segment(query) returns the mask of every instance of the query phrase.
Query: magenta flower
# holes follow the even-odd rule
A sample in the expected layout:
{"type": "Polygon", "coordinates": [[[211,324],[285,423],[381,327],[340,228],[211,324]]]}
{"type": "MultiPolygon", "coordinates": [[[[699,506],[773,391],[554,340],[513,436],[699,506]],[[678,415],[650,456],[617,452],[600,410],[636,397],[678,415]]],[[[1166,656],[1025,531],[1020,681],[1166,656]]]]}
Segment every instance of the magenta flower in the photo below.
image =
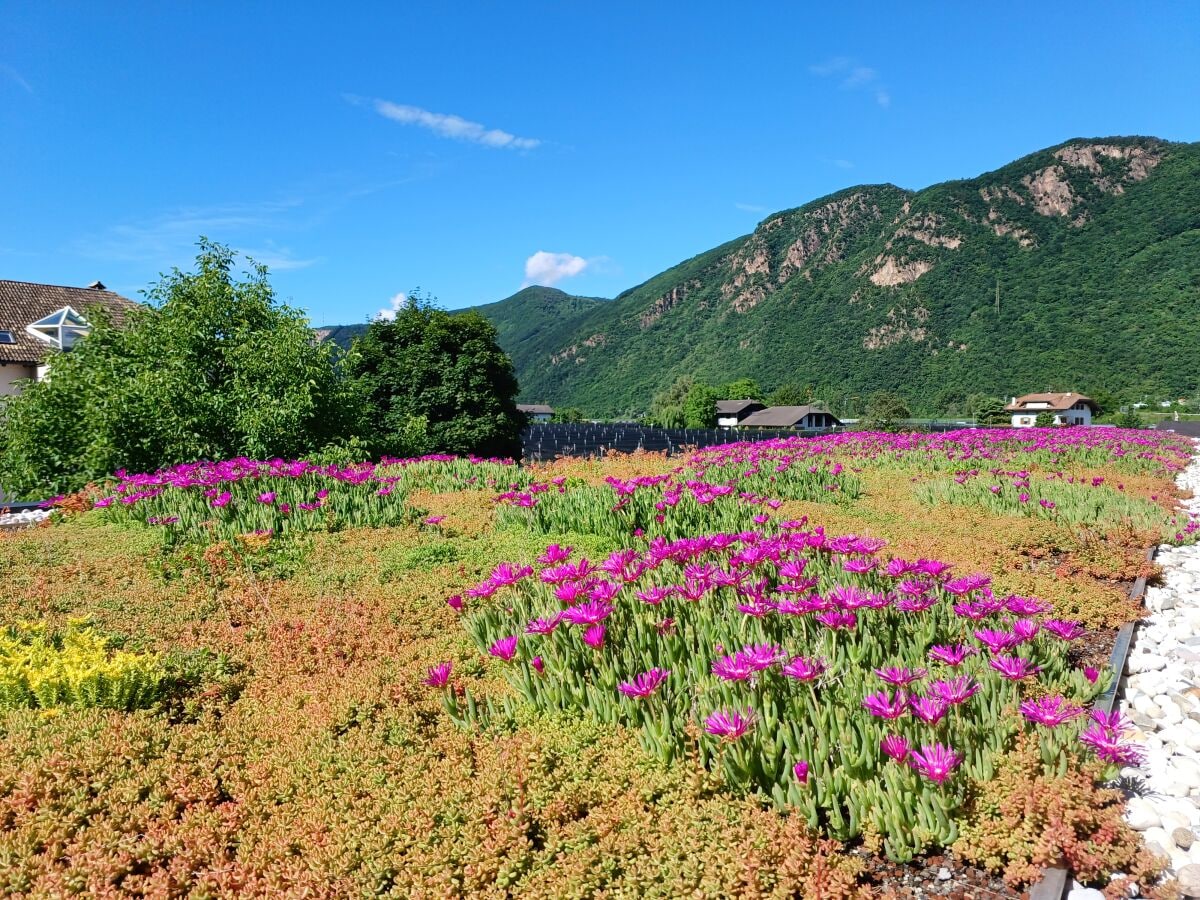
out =
{"type": "Polygon", "coordinates": [[[943,663],[952,667],[957,667],[962,664],[967,657],[975,654],[979,651],[972,646],[963,644],[953,646],[939,645],[932,647],[929,653],[929,658],[943,663]]]}
{"type": "Polygon", "coordinates": [[[964,675],[934,682],[929,685],[931,693],[949,704],[955,705],[964,702],[980,691],[981,687],[979,683],[969,676],[964,675]]]}
{"type": "Polygon", "coordinates": [[[781,646],[769,644],[754,644],[745,646],[742,652],[756,670],[760,671],[769,668],[783,659],[785,655],[781,646]]]}
{"type": "Polygon", "coordinates": [[[931,745],[923,745],[921,752],[915,751],[911,752],[910,766],[920,774],[939,784],[943,783],[950,775],[953,769],[958,766],[962,759],[961,755],[939,743],[931,745]]]}
{"type": "Polygon", "coordinates": [[[1061,696],[1047,696],[1036,700],[1025,700],[1019,706],[1019,711],[1028,720],[1047,727],[1055,727],[1083,715],[1086,711],[1081,707],[1069,703],[1061,696]]]}
{"type": "Polygon", "coordinates": [[[791,660],[782,667],[782,673],[786,676],[804,682],[815,680],[829,668],[825,660],[816,657],[808,658],[797,656],[791,660]]]}
{"type": "Polygon", "coordinates": [[[1041,629],[1041,625],[1032,619],[1026,618],[1021,618],[1014,621],[1012,625],[1012,632],[1023,642],[1031,640],[1041,629]]]}
{"type": "Polygon", "coordinates": [[[653,586],[646,589],[637,591],[636,594],[639,600],[649,605],[659,605],[675,592],[671,587],[653,586]]]}
{"type": "Polygon", "coordinates": [[[464,604],[461,595],[453,595],[446,598],[446,602],[450,607],[456,611],[462,611],[464,604]]]}
{"type": "Polygon", "coordinates": [[[536,561],[543,566],[550,566],[564,561],[570,557],[573,551],[572,547],[563,547],[556,543],[547,546],[543,554],[536,561]]]}
{"type": "Polygon", "coordinates": [[[267,504],[273,504],[276,498],[276,492],[267,492],[260,493],[257,498],[260,503],[267,504]]]}
{"type": "Polygon", "coordinates": [[[671,671],[657,668],[653,668],[638,675],[631,682],[624,682],[618,685],[618,690],[627,696],[633,698],[646,698],[653,694],[669,675],[671,671]]]}
{"type": "Polygon", "coordinates": [[[711,665],[712,674],[726,681],[741,681],[749,679],[758,669],[752,660],[743,653],[737,653],[731,655],[723,656],[716,659],[711,665]]]}
{"type": "Polygon", "coordinates": [[[586,590],[582,585],[572,582],[566,582],[556,586],[554,590],[555,597],[562,603],[569,606],[577,602],[581,596],[585,596],[586,590]]]}
{"type": "Polygon", "coordinates": [[[1083,669],[1084,676],[1090,684],[1095,684],[1099,677],[1101,671],[1097,668],[1092,666],[1088,666],[1083,669]]]}
{"type": "Polygon", "coordinates": [[[515,655],[518,640],[518,636],[511,636],[499,639],[493,643],[489,649],[489,653],[494,656],[505,661],[511,661],[515,655]]]}
{"type": "Polygon", "coordinates": [[[886,683],[898,687],[903,687],[926,676],[927,670],[923,668],[911,669],[901,667],[888,667],[874,669],[876,676],[886,683]]]}
{"type": "Polygon", "coordinates": [[[1034,675],[1041,671],[1041,667],[1031,664],[1029,660],[1013,656],[996,656],[989,660],[989,665],[1007,679],[1012,680],[1019,680],[1029,676],[1034,675]]]}
{"type": "Polygon", "coordinates": [[[1144,750],[1135,744],[1125,741],[1111,730],[1098,723],[1087,728],[1080,736],[1080,742],[1092,749],[1101,760],[1121,766],[1138,766],[1144,761],[1144,750]]]}
{"type": "Polygon", "coordinates": [[[526,634],[543,635],[547,635],[552,633],[556,629],[563,617],[563,613],[559,613],[552,616],[535,619],[528,623],[525,630],[526,634]]]}
{"type": "Polygon", "coordinates": [[[946,592],[956,595],[966,595],[986,587],[991,583],[990,577],[980,574],[972,574],[945,582],[942,587],[946,592]]]}
{"type": "Polygon", "coordinates": [[[883,691],[871,694],[864,698],[862,705],[874,716],[886,719],[896,719],[903,715],[907,708],[908,696],[903,689],[898,689],[894,699],[889,692],[883,691]]]}
{"type": "Polygon", "coordinates": [[[814,619],[832,630],[853,630],[857,623],[857,617],[855,613],[851,612],[843,612],[832,610],[816,615],[814,619]]]}
{"type": "Polygon", "coordinates": [[[1075,622],[1062,620],[1047,620],[1042,623],[1044,630],[1065,641],[1072,641],[1080,637],[1085,633],[1085,629],[1075,622]]]}
{"type": "Polygon", "coordinates": [[[744,735],[753,725],[755,718],[752,710],[747,708],[744,716],[738,711],[719,710],[710,715],[705,721],[705,730],[710,734],[721,738],[726,741],[734,741],[744,735]]]}
{"type": "Polygon", "coordinates": [[[656,632],[661,636],[668,636],[675,633],[676,623],[674,618],[667,617],[655,624],[656,632]]]}
{"type": "Polygon", "coordinates": [[[892,759],[899,763],[903,763],[907,759],[910,752],[910,746],[906,738],[898,735],[893,735],[889,734],[882,739],[880,746],[881,751],[892,759]]]}
{"type": "Polygon", "coordinates": [[[599,581],[590,588],[589,597],[593,600],[603,603],[610,603],[616,597],[620,590],[621,586],[617,583],[606,581],[599,581]]]}
{"type": "Polygon", "coordinates": [[[807,785],[809,777],[809,765],[807,761],[802,760],[795,763],[793,767],[793,772],[798,782],[802,785],[807,785]]]}
{"type": "Polygon", "coordinates": [[[452,661],[447,661],[430,668],[427,676],[424,680],[424,684],[436,688],[445,686],[448,682],[452,668],[452,661]]]}
{"type": "Polygon", "coordinates": [[[489,580],[498,588],[511,585],[533,574],[533,569],[529,566],[518,567],[508,562],[503,562],[494,569],[489,580]]]}
{"type": "Polygon", "coordinates": [[[594,649],[599,650],[603,647],[606,631],[605,626],[599,624],[595,624],[587,628],[583,635],[583,639],[586,644],[594,649]]]}
{"type": "Polygon", "coordinates": [[[1043,603],[1035,598],[1016,595],[1009,595],[1005,600],[1005,608],[1012,614],[1020,616],[1032,616],[1045,612],[1050,608],[1048,604],[1043,603]]]}
{"type": "Polygon", "coordinates": [[[1020,644],[1022,640],[1017,634],[990,629],[978,630],[974,632],[976,638],[994,654],[1009,650],[1020,644]]]}
{"type": "Polygon", "coordinates": [[[532,659],[530,663],[532,668],[540,675],[544,672],[544,662],[542,656],[537,656],[532,659]]]}
{"type": "Polygon", "coordinates": [[[562,614],[564,620],[571,624],[580,625],[594,625],[600,623],[612,613],[614,607],[610,604],[599,600],[590,600],[564,610],[562,614]]]}
{"type": "Polygon", "coordinates": [[[214,507],[224,507],[231,501],[231,493],[227,491],[221,493],[210,501],[210,505],[214,507]]]}
{"type": "Polygon", "coordinates": [[[935,724],[945,716],[949,707],[948,702],[939,697],[914,697],[910,702],[910,709],[913,715],[929,725],[935,724]]]}

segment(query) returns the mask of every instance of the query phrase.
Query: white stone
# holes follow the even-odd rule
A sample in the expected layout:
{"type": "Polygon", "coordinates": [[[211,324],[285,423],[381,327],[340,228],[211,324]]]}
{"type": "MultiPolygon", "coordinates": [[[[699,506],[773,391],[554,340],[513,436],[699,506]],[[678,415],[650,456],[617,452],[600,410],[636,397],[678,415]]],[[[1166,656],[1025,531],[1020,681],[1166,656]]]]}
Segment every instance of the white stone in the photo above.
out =
{"type": "Polygon", "coordinates": [[[1133,797],[1128,801],[1126,811],[1126,818],[1130,826],[1136,830],[1143,831],[1158,826],[1161,821],[1159,814],[1148,801],[1140,797],[1133,797]]]}
{"type": "Polygon", "coordinates": [[[1104,894],[1097,889],[1084,887],[1074,887],[1067,895],[1067,900],[1105,900],[1104,894]]]}

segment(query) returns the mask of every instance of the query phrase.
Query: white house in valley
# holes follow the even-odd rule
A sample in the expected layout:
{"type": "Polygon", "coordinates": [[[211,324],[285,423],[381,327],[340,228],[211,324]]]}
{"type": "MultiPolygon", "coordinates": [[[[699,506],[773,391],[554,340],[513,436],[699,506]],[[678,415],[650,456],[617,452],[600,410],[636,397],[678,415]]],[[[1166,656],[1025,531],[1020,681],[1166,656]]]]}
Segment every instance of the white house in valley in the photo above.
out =
{"type": "Polygon", "coordinates": [[[1005,406],[1005,410],[1011,414],[1013,427],[1034,427],[1039,414],[1053,415],[1053,425],[1090,425],[1094,414],[1099,413],[1099,407],[1092,399],[1080,394],[1069,392],[1065,393],[1038,393],[1015,397],[1005,406]]]}
{"type": "Polygon", "coordinates": [[[808,405],[804,406],[785,406],[769,407],[748,416],[740,422],[740,427],[751,428],[816,430],[840,427],[843,423],[828,411],[808,405]]]}
{"type": "Polygon", "coordinates": [[[517,404],[518,411],[525,414],[531,423],[548,423],[553,419],[554,411],[551,406],[544,404],[517,404]]]}
{"type": "Polygon", "coordinates": [[[18,394],[22,382],[29,379],[39,380],[45,376],[51,355],[57,351],[66,351],[91,330],[86,317],[90,308],[102,307],[116,325],[122,323],[129,311],[140,304],[108,290],[98,281],[85,288],[70,287],[6,280],[0,280],[0,397],[18,394]]]}
{"type": "Polygon", "coordinates": [[[749,399],[741,400],[720,400],[716,402],[717,418],[717,426],[723,428],[732,428],[736,427],[749,416],[766,408],[765,404],[749,399]]]}

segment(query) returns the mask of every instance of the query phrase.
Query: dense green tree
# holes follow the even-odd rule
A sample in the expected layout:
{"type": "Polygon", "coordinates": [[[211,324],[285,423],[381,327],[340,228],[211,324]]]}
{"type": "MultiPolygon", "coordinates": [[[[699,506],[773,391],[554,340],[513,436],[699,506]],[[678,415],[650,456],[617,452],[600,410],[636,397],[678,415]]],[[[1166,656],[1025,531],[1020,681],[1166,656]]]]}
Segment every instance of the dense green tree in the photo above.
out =
{"type": "Polygon", "coordinates": [[[772,406],[798,406],[810,404],[813,394],[812,385],[805,385],[789,382],[781,385],[772,393],[766,402],[772,406]]]}
{"type": "Polygon", "coordinates": [[[577,407],[566,407],[556,410],[554,417],[554,421],[562,423],[580,423],[584,421],[584,415],[582,410],[577,407]]]}
{"type": "Polygon", "coordinates": [[[716,403],[720,399],[718,390],[708,385],[701,383],[695,383],[688,394],[683,406],[686,428],[711,428],[716,426],[716,403]]]}
{"type": "Polygon", "coordinates": [[[176,463],[241,455],[297,457],[347,437],[358,423],[355,396],[332,358],[336,348],[315,342],[303,313],[277,302],[265,266],[253,265],[240,281],[231,273],[237,255],[225,247],[201,238],[195,272],[172,271],[146,293],[151,305],[133,310],[123,328],[114,327],[100,309],[85,311],[93,331],[70,350],[52,355],[49,379],[30,384],[7,404],[5,429],[0,440],[0,482],[8,492],[27,497],[70,491],[121,468],[141,472],[176,463]]]}
{"type": "Polygon", "coordinates": [[[1053,414],[1048,412],[1040,412],[1035,419],[1035,427],[1042,428],[1052,427],[1055,423],[1055,418],[1053,414]]]}
{"type": "Polygon", "coordinates": [[[519,458],[521,418],[514,401],[519,389],[510,358],[497,345],[495,328],[478,313],[452,314],[413,294],[391,321],[378,319],[370,324],[364,336],[353,344],[350,366],[365,400],[367,431],[374,451],[379,454],[404,455],[435,452],[519,458]]]}
{"type": "Polygon", "coordinates": [[[906,402],[897,394],[886,391],[880,391],[871,395],[867,402],[866,415],[864,419],[864,425],[875,430],[887,431],[896,429],[900,427],[900,420],[909,418],[911,414],[906,402]]]}
{"type": "Polygon", "coordinates": [[[739,400],[748,399],[763,403],[764,394],[757,382],[750,378],[743,377],[730,382],[718,388],[719,399],[726,400],[739,400]]]}
{"type": "Polygon", "coordinates": [[[1003,425],[1011,423],[1011,418],[1009,413],[1004,410],[1005,402],[1000,398],[981,395],[976,395],[969,399],[967,410],[968,414],[974,416],[978,424],[985,425],[1003,425]]]}
{"type": "Polygon", "coordinates": [[[667,427],[677,427],[666,423],[668,411],[678,410],[681,415],[683,406],[689,393],[697,381],[692,375],[680,375],[670,386],[653,397],[650,404],[649,415],[649,422],[667,427]]]}

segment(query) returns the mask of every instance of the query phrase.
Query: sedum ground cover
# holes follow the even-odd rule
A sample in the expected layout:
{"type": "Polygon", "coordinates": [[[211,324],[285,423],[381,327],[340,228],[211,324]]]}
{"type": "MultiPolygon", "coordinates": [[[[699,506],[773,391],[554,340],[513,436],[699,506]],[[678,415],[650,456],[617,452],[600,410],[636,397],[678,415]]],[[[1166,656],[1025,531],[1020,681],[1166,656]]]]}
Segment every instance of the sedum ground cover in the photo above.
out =
{"type": "Polygon", "coordinates": [[[964,432],[937,436],[863,434],[718,448],[683,460],[644,455],[520,468],[498,461],[431,458],[364,464],[236,460],[128,475],[62,500],[55,525],[1,537],[0,683],[0,893],[19,895],[281,896],[851,896],[868,891],[874,855],[901,860],[946,847],[1020,885],[1063,856],[1083,878],[1148,877],[1154,866],[1119,819],[1119,795],[1097,786],[1138,749],[1123,737],[1123,723],[1088,714],[1088,705],[1107,685],[1105,636],[1139,612],[1125,595],[1149,543],[1195,541],[1198,526],[1174,515],[1172,479],[1191,447],[1166,435],[1099,429],[964,432]]]}

